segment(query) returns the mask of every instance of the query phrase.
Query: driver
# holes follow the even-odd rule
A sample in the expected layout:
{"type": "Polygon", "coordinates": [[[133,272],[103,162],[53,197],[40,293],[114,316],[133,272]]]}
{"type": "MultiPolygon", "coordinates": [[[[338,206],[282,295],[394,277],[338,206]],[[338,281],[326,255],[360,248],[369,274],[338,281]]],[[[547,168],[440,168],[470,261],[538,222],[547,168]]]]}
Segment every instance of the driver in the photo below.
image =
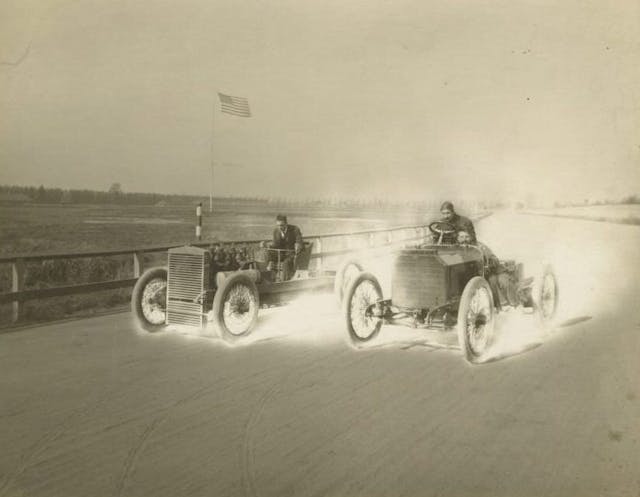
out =
{"type": "MultiPolygon", "coordinates": [[[[293,252],[287,255],[281,260],[284,264],[285,272],[284,279],[288,279],[292,276],[296,269],[296,257],[303,248],[303,241],[301,232],[298,227],[287,222],[287,216],[279,213],[276,217],[276,227],[273,233],[273,241],[270,245],[271,248],[289,250],[293,252]]],[[[271,266],[274,259],[277,260],[277,257],[272,256],[269,266],[271,266]]]]}
{"type": "Polygon", "coordinates": [[[446,201],[441,204],[440,210],[442,217],[441,221],[452,225],[455,229],[456,233],[451,235],[444,235],[443,243],[455,243],[457,234],[463,231],[467,233],[470,238],[470,244],[476,244],[477,242],[476,235],[472,221],[469,219],[456,213],[453,205],[451,201],[446,201]]]}
{"type": "Polygon", "coordinates": [[[293,250],[298,253],[302,248],[303,243],[301,231],[297,226],[288,224],[286,215],[278,214],[276,217],[276,227],[273,233],[273,242],[271,248],[293,250]]]}

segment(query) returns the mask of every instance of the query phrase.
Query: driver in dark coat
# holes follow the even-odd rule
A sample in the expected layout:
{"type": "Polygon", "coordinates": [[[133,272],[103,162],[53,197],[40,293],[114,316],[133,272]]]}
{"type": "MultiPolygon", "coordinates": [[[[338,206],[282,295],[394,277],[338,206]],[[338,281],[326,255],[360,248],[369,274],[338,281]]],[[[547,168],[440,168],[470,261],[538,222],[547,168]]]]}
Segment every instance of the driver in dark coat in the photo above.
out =
{"type": "Polygon", "coordinates": [[[277,225],[273,233],[273,239],[272,248],[300,251],[303,243],[301,231],[297,226],[288,224],[286,215],[278,214],[276,217],[276,223],[277,225]]]}
{"type": "Polygon", "coordinates": [[[476,244],[477,242],[476,236],[473,224],[471,220],[456,213],[453,204],[449,201],[445,201],[441,206],[440,210],[442,217],[441,221],[451,224],[455,228],[456,233],[449,235],[445,235],[443,241],[446,243],[456,243],[457,239],[457,234],[462,231],[467,233],[469,235],[471,244],[476,244]]]}
{"type": "MultiPolygon", "coordinates": [[[[276,215],[276,227],[273,233],[273,241],[270,248],[290,250],[294,252],[283,256],[282,261],[284,265],[284,279],[287,280],[292,276],[296,269],[296,257],[303,248],[303,241],[300,229],[294,225],[288,224],[286,215],[280,214],[276,215]]],[[[271,268],[273,262],[279,259],[275,254],[271,254],[271,260],[268,267],[271,268]]]]}

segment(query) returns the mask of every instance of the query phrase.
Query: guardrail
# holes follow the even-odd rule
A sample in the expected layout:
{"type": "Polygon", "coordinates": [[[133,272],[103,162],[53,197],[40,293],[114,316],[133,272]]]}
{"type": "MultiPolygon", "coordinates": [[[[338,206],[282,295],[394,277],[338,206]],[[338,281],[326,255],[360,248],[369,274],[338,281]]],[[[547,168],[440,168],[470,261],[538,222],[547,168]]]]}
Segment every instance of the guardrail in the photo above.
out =
{"type": "MultiPolygon", "coordinates": [[[[12,323],[17,322],[20,318],[24,301],[132,287],[144,270],[143,255],[163,252],[180,245],[167,245],[118,250],[32,254],[0,257],[0,264],[12,264],[12,285],[11,292],[0,293],[0,304],[12,303],[12,323]],[[46,288],[24,289],[25,263],[53,260],[119,256],[131,256],[133,260],[133,273],[131,278],[120,279],[46,288]]],[[[400,244],[424,239],[428,229],[426,225],[409,226],[324,235],[311,235],[303,238],[313,244],[311,257],[316,270],[329,270],[332,266],[336,267],[342,256],[351,253],[374,249],[387,248],[400,244]]],[[[241,240],[224,242],[228,244],[238,244],[253,245],[259,243],[263,240],[241,240]]],[[[220,242],[218,240],[190,243],[194,246],[207,247],[220,242]]],[[[477,220],[490,214],[473,217],[477,220]]]]}

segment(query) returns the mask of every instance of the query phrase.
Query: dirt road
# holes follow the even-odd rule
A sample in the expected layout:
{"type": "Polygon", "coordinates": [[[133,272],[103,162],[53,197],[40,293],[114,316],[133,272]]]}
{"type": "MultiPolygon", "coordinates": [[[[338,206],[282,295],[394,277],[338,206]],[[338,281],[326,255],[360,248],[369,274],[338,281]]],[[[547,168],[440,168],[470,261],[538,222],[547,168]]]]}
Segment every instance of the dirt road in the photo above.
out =
{"type": "Polygon", "coordinates": [[[501,333],[494,361],[473,367],[464,362],[451,337],[386,327],[376,342],[357,351],[347,345],[339,316],[328,297],[301,301],[290,307],[264,313],[250,343],[232,348],[215,339],[171,331],[151,336],[135,332],[128,313],[51,325],[0,335],[0,496],[278,496],[631,496],[640,496],[640,314],[638,308],[640,236],[639,227],[504,213],[481,221],[477,231],[499,256],[523,259],[530,265],[543,257],[556,265],[562,296],[558,329],[547,335],[530,327],[530,317],[512,313],[501,316],[501,333]]]}

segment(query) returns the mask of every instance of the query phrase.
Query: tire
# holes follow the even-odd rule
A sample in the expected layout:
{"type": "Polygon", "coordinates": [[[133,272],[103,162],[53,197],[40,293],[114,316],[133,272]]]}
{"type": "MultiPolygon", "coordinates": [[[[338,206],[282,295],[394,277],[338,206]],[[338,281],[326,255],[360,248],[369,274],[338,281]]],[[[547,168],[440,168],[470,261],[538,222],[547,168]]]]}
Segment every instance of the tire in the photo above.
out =
{"type": "Polygon", "coordinates": [[[131,308],[137,324],[143,329],[149,332],[156,332],[166,327],[166,312],[167,276],[168,272],[166,267],[156,267],[149,269],[142,274],[137,281],[132,292],[131,303],[131,308]]]}
{"type": "Polygon", "coordinates": [[[494,339],[495,321],[495,311],[492,292],[488,282],[482,277],[476,276],[466,284],[461,297],[458,311],[457,328],[459,343],[466,360],[472,363],[481,363],[494,339]]]}
{"type": "Polygon", "coordinates": [[[356,275],[355,270],[359,273],[363,272],[364,269],[362,263],[355,259],[347,259],[341,263],[336,272],[334,283],[334,293],[339,305],[342,305],[346,290],[350,283],[356,275]]]}
{"type": "Polygon", "coordinates": [[[379,283],[376,278],[372,274],[365,272],[361,272],[352,280],[346,290],[343,308],[344,317],[350,340],[355,345],[359,345],[372,339],[379,333],[382,323],[382,319],[370,316],[366,316],[367,309],[376,302],[382,300],[382,291],[379,283]]]}
{"type": "Polygon", "coordinates": [[[213,302],[213,316],[214,322],[223,339],[229,342],[234,342],[250,333],[257,321],[259,302],[259,294],[255,283],[252,278],[242,272],[238,272],[225,279],[216,291],[213,302]]]}
{"type": "Polygon", "coordinates": [[[531,292],[534,313],[540,325],[546,328],[550,327],[556,314],[558,305],[559,294],[557,280],[553,268],[549,265],[544,265],[540,274],[534,281],[531,292]]]}

